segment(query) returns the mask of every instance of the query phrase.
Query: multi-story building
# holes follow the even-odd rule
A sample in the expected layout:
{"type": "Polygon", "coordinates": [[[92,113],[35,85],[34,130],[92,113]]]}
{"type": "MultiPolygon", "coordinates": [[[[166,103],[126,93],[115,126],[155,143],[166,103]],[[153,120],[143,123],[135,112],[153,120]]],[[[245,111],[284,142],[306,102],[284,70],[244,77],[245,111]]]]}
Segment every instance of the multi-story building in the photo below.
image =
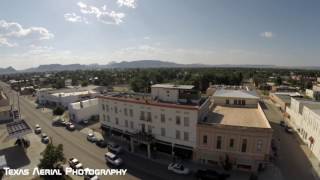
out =
{"type": "Polygon", "coordinates": [[[78,123],[85,120],[89,120],[98,116],[99,116],[98,107],[98,99],[96,98],[92,99],[91,99],[73,103],[69,104],[68,110],[70,119],[71,120],[78,123]]]}
{"type": "Polygon", "coordinates": [[[255,95],[254,91],[238,90],[232,90],[220,89],[215,91],[212,97],[213,106],[207,118],[200,120],[197,126],[197,147],[195,152],[194,160],[207,164],[221,165],[223,166],[227,164],[236,169],[242,169],[250,171],[255,171],[265,166],[269,159],[271,141],[272,137],[272,130],[266,117],[258,102],[260,98],[255,95]]]}
{"type": "Polygon", "coordinates": [[[319,101],[320,99],[320,84],[316,85],[313,85],[312,89],[306,89],[306,91],[305,91],[307,96],[315,100],[319,101]]]}
{"type": "Polygon", "coordinates": [[[291,104],[289,108],[287,108],[287,112],[289,115],[287,120],[299,134],[301,138],[308,146],[317,158],[320,159],[320,144],[319,140],[320,134],[320,102],[313,101],[300,98],[291,98],[291,104]]]}
{"type": "MultiPolygon", "coordinates": [[[[122,135],[131,141],[131,147],[134,148],[134,144],[145,143],[150,148],[150,144],[149,139],[157,148],[157,150],[180,156],[191,157],[196,146],[196,130],[198,121],[206,119],[209,109],[210,99],[201,97],[199,92],[192,86],[164,84],[157,84],[152,86],[150,95],[142,94],[119,94],[103,96],[99,96],[99,106],[100,118],[102,123],[102,127],[115,134],[122,135]]],[[[150,155],[149,148],[148,153],[150,155]]]]}

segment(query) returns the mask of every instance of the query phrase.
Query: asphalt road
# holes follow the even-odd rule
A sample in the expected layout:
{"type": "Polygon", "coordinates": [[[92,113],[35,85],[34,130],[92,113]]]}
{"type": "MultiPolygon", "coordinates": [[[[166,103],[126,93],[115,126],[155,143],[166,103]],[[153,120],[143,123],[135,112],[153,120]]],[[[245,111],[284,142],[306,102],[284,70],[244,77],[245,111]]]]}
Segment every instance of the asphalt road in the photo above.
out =
{"type": "MultiPolygon", "coordinates": [[[[33,127],[37,124],[39,124],[43,131],[51,137],[54,144],[63,144],[64,149],[64,153],[67,159],[73,157],[77,158],[85,167],[101,169],[105,169],[108,168],[105,161],[104,156],[107,150],[106,149],[102,149],[91,143],[86,140],[86,135],[77,130],[72,132],[68,131],[63,127],[58,127],[52,126],[52,116],[48,114],[41,112],[41,109],[36,109],[35,104],[31,103],[27,98],[20,96],[20,105],[22,117],[27,121],[29,125],[33,127]]],[[[121,157],[123,158],[125,163],[122,168],[128,169],[129,174],[125,176],[116,176],[100,177],[100,179],[148,179],[152,180],[183,179],[194,179],[191,175],[186,177],[186,176],[177,175],[167,171],[167,166],[162,165],[134,155],[124,153],[121,157]]],[[[0,86],[5,86],[1,81],[0,86]]],[[[17,93],[11,91],[14,95],[17,93]]],[[[14,100],[17,101],[17,98],[14,100]]],[[[14,103],[17,105],[17,102],[14,103]]]]}
{"type": "Polygon", "coordinates": [[[312,174],[312,167],[309,161],[304,153],[301,148],[301,144],[298,139],[297,135],[293,134],[289,134],[285,132],[284,128],[279,125],[280,121],[283,120],[282,114],[277,107],[273,105],[270,101],[266,101],[267,110],[265,111],[267,116],[274,131],[273,136],[276,142],[278,149],[278,157],[275,162],[275,165],[279,167],[283,176],[285,180],[313,180],[314,178],[312,174]]]}

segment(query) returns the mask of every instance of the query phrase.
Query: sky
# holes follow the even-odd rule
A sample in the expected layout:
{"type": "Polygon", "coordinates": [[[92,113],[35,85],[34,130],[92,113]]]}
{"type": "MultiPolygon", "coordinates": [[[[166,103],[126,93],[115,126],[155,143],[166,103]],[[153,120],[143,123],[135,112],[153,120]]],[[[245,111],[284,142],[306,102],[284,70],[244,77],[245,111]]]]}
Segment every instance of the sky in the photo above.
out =
{"type": "Polygon", "coordinates": [[[44,64],[70,64],[74,63],[87,64],[107,64],[111,62],[142,60],[160,60],[188,64],[192,63],[213,64],[253,64],[291,66],[320,66],[320,0],[314,0],[217,0],[22,0],[0,0],[0,67],[12,66],[17,69],[23,69],[44,64]]]}

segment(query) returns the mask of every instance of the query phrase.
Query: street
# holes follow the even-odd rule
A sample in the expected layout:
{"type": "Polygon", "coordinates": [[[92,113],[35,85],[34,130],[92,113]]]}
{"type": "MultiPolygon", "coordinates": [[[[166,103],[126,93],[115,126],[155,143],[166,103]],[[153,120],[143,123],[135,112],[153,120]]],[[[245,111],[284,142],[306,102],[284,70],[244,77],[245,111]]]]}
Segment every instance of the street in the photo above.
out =
{"type": "MultiPolygon", "coordinates": [[[[33,127],[37,124],[39,124],[43,131],[51,137],[54,144],[63,144],[65,157],[68,158],[74,157],[78,159],[86,167],[100,169],[108,168],[104,159],[104,155],[107,151],[106,149],[102,149],[91,143],[86,140],[86,134],[76,131],[71,132],[67,130],[63,127],[58,127],[52,126],[52,116],[42,112],[41,113],[42,109],[36,109],[36,105],[32,103],[26,98],[20,95],[20,105],[22,117],[26,120],[31,127],[33,127]]],[[[180,176],[172,173],[167,170],[167,166],[153,162],[143,158],[129,154],[124,153],[120,158],[123,158],[125,163],[122,168],[128,169],[129,174],[124,177],[116,176],[104,177],[100,177],[100,179],[151,179],[155,180],[168,179],[193,179],[193,175],[187,176],[180,176]]],[[[17,98],[14,99],[17,101],[17,98]]]]}
{"type": "Polygon", "coordinates": [[[277,107],[273,105],[270,101],[265,101],[267,109],[265,112],[274,131],[273,134],[278,150],[278,157],[275,161],[275,165],[279,167],[283,176],[285,180],[313,180],[314,178],[312,174],[312,167],[306,156],[301,148],[301,144],[296,134],[289,134],[285,132],[284,128],[279,125],[280,121],[283,120],[282,114],[277,107]]]}

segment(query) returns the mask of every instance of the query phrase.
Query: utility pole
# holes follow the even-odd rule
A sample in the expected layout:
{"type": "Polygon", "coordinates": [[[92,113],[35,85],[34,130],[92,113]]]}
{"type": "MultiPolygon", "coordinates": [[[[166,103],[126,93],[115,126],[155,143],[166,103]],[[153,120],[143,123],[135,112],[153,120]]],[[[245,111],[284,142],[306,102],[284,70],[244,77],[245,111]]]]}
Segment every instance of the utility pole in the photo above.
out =
{"type": "Polygon", "coordinates": [[[17,92],[18,100],[18,107],[19,119],[21,118],[20,105],[20,99],[19,92],[17,92]]]}

